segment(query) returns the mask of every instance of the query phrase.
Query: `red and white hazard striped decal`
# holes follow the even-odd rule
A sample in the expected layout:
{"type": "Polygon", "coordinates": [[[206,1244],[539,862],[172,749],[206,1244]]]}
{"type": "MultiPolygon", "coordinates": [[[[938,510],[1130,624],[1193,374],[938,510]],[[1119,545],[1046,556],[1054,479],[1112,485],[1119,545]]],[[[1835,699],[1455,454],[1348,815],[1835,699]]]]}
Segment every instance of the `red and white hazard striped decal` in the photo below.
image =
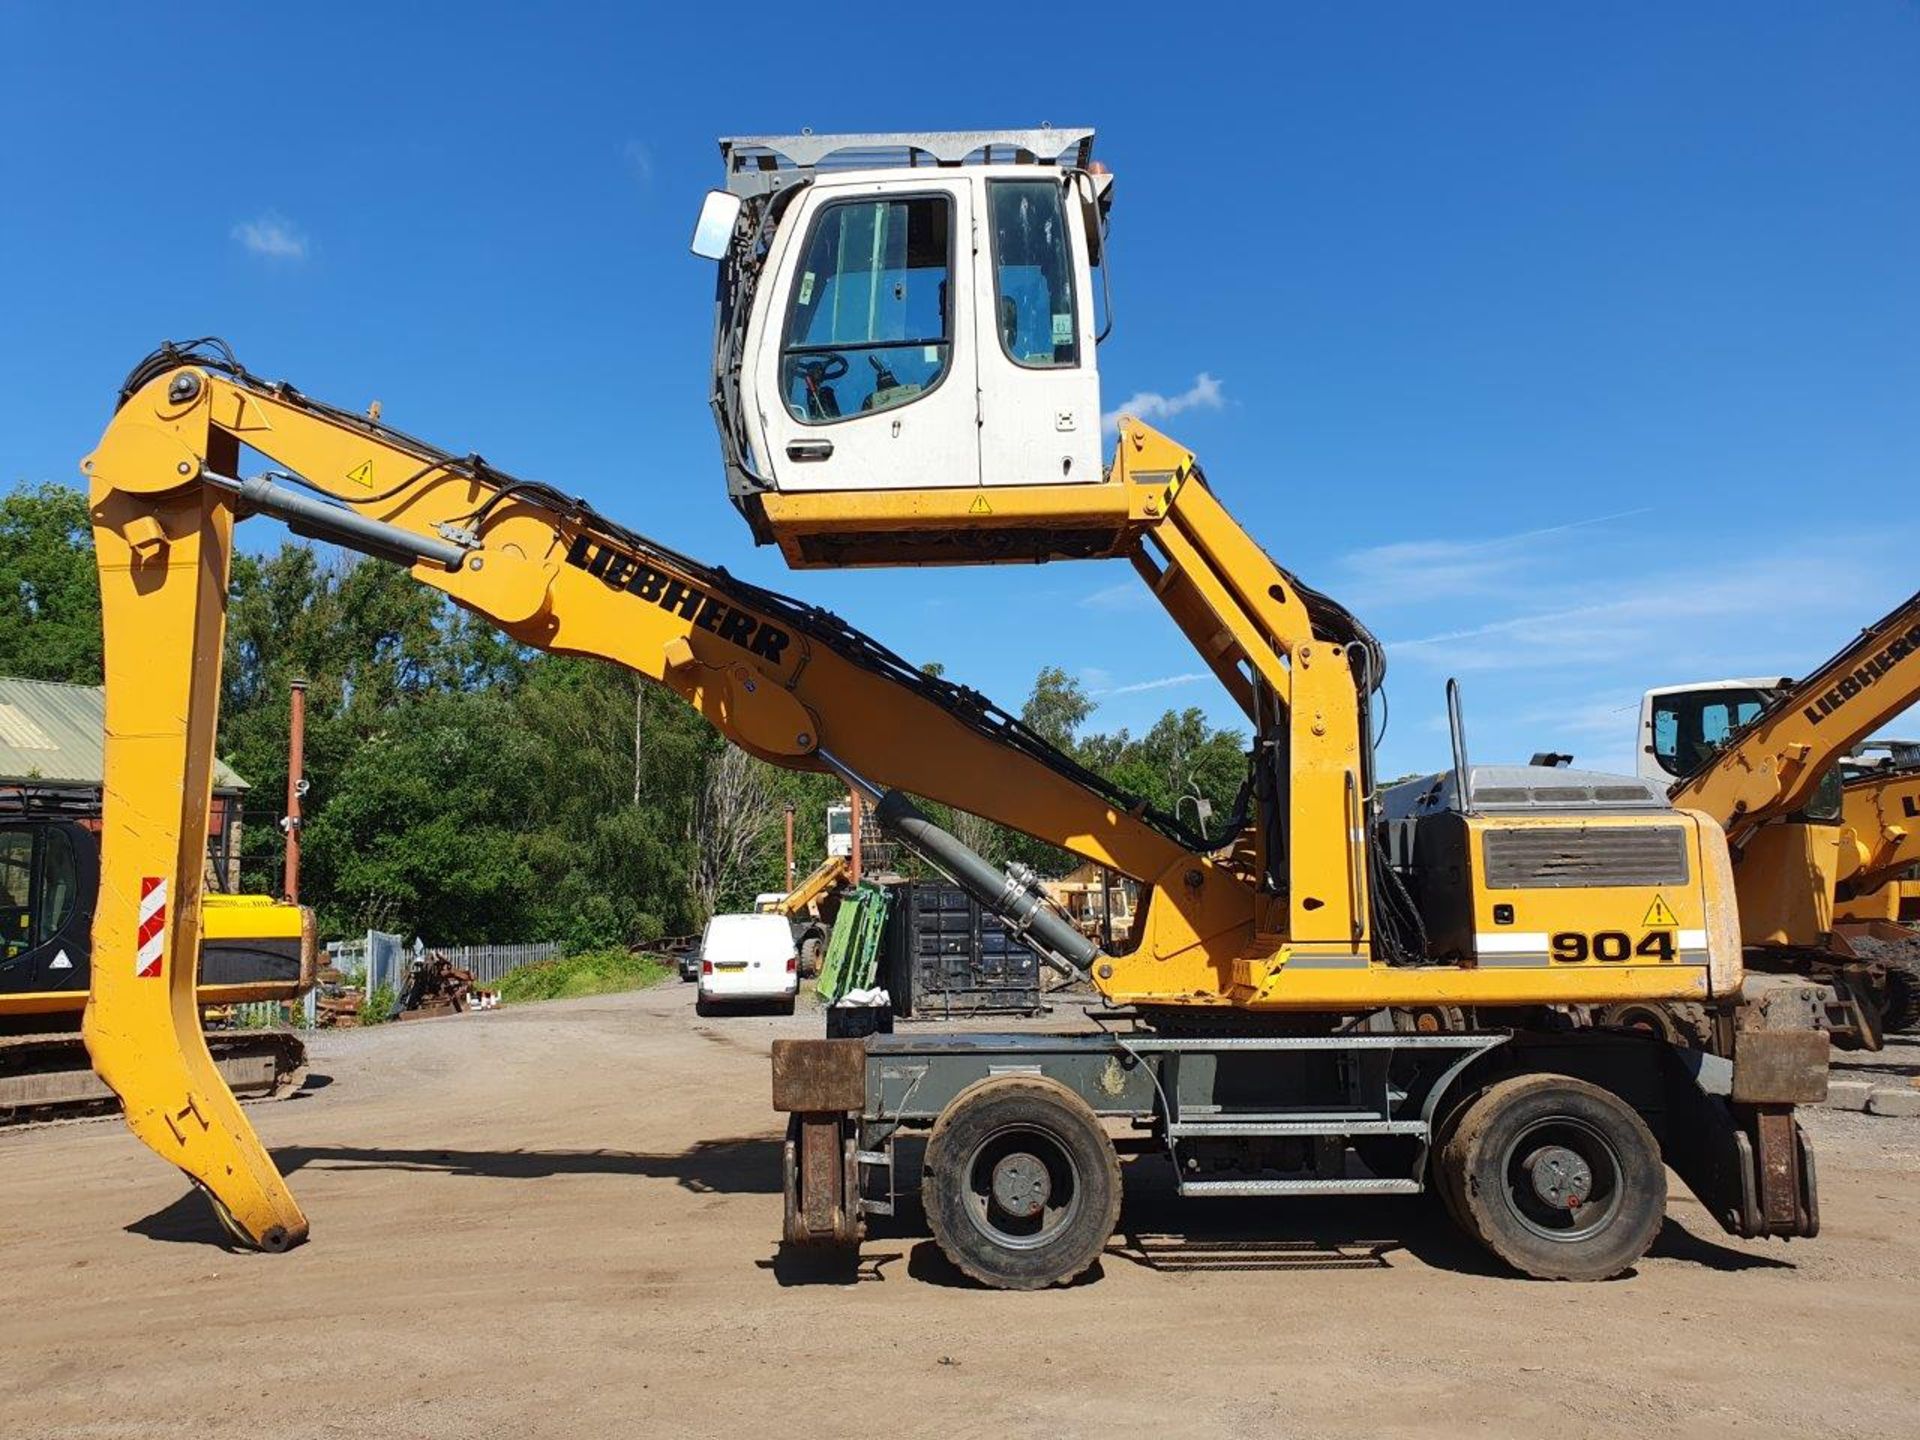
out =
{"type": "Polygon", "coordinates": [[[142,877],[136,959],[136,977],[141,978],[157,978],[161,977],[167,918],[167,880],[161,877],[142,877]]]}

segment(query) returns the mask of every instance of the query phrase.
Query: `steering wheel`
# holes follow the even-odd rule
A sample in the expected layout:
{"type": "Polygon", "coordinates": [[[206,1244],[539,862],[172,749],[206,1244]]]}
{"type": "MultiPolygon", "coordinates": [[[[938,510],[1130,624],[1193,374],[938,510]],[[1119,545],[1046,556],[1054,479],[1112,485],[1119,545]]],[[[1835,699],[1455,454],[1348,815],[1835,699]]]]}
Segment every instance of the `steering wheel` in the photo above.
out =
{"type": "Polygon", "coordinates": [[[850,367],[845,354],[835,352],[823,357],[803,357],[798,362],[798,367],[811,384],[837,379],[845,375],[850,367]]]}

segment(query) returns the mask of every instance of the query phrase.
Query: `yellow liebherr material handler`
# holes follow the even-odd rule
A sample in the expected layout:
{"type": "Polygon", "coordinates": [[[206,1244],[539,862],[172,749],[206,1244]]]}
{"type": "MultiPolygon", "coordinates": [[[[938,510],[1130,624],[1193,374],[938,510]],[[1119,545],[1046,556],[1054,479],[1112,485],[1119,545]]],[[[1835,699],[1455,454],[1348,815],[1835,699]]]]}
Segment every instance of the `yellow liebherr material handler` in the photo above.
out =
{"type": "Polygon", "coordinates": [[[1899,883],[1920,864],[1920,763],[1882,763],[1857,767],[1843,763],[1838,919],[1900,921],[1904,896],[1899,883]]]}
{"type": "Polygon", "coordinates": [[[1864,738],[1920,699],[1920,594],[1915,594],[1865,629],[1805,678],[1745,678],[1662,687],[1643,696],[1640,723],[1641,774],[1675,778],[1669,793],[1674,805],[1708,814],[1724,825],[1732,851],[1741,927],[1749,968],[1771,973],[1758,987],[1771,1024],[1804,1023],[1828,1028],[1843,1044],[1879,1048],[1884,1014],[1899,1023],[1920,968],[1920,934],[1899,923],[1897,892],[1890,890],[1875,912],[1857,898],[1901,869],[1910,844],[1898,808],[1904,791],[1897,771],[1848,791],[1842,784],[1854,750],[1872,747],[1864,738]]]}
{"type": "Polygon", "coordinates": [[[1196,834],[1091,774],[976,693],[922,673],[838,618],[663,549],[564,495],[250,375],[221,347],[165,348],[136,370],[89,461],[107,643],[109,792],[97,955],[88,1043],[138,1135],[206,1188],[237,1236],[270,1250],[304,1239],[307,1221],[209,1064],[174,956],[193,949],[191,834],[203,825],[233,520],[254,510],[399,564],[527,645],[608,659],[675,689],[733,742],[773,764],[830,772],[874,799],[876,817],[1114,1006],[1095,1035],[874,1035],[776,1045],[774,1105],[789,1114],[786,1238],[792,1243],[855,1242],[863,1214],[892,1208],[896,1134],[931,1126],[921,1190],[936,1238],[956,1263],[988,1283],[1028,1289],[1079,1274],[1103,1247],[1119,1212],[1119,1166],[1102,1118],[1129,1118],[1168,1150],[1186,1195],[1440,1192],[1465,1228],[1527,1273],[1593,1279],[1630,1266],[1661,1224],[1665,1159],[1736,1234],[1811,1235],[1818,1229],[1812,1170],[1791,1106],[1824,1090],[1825,1040],[1817,1035],[1746,1036],[1731,1062],[1682,1056],[1645,1036],[1562,1030],[1548,1006],[1632,999],[1733,1000],[1742,980],[1731,882],[1720,828],[1628,778],[1521,775],[1465,763],[1382,804],[1372,781],[1369,705],[1381,673],[1380,648],[1346,611],[1279,568],[1227,515],[1186,451],[1142,425],[1123,421],[1112,467],[1100,468],[1091,275],[1110,187],[1090,166],[1090,131],[729,142],[730,184],[703,213],[703,246],[723,258],[715,398],[737,496],[758,530],[800,564],[971,562],[1122,555],[1134,564],[1246,714],[1256,736],[1240,809],[1216,834],[1196,834]],[[914,809],[911,793],[985,815],[1136,879],[1144,897],[1129,949],[1104,954],[1044,905],[1029,877],[998,872],[914,809]],[[1444,1007],[1466,1028],[1431,1030],[1420,1016],[1444,1007]],[[242,445],[275,468],[243,476],[242,445]]]}
{"type": "Polygon", "coordinates": [[[1869,937],[1867,946],[1884,969],[1881,1020],[1886,1033],[1905,1033],[1920,1029],[1920,925],[1920,883],[1914,878],[1920,871],[1920,766],[1911,758],[1916,747],[1903,744],[1898,757],[1857,768],[1843,761],[1840,861],[1834,914],[1837,928],[1846,934],[1869,937]]]}

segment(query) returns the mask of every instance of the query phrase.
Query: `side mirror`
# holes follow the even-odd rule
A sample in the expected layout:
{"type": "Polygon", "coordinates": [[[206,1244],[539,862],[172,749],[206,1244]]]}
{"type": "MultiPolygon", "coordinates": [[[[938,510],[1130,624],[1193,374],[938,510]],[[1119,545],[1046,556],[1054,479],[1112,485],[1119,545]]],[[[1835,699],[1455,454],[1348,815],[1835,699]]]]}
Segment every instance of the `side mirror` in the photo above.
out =
{"type": "Polygon", "coordinates": [[[721,260],[727,253],[743,204],[739,196],[723,191],[708,191],[703,202],[690,245],[693,254],[711,260],[721,260]]]}

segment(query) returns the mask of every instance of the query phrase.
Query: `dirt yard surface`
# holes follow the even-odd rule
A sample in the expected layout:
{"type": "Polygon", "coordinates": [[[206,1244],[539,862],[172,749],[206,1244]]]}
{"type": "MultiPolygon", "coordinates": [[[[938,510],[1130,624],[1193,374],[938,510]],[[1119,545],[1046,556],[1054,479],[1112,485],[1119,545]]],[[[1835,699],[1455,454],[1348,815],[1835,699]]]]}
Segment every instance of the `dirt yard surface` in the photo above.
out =
{"type": "MultiPolygon", "coordinates": [[[[111,1121],[0,1134],[0,1251],[5,1252],[0,1434],[7,1437],[619,1437],[635,1435],[1158,1435],[1920,1436],[1920,1121],[1813,1111],[1826,1234],[1790,1245],[1730,1242],[1683,1193],[1651,1255],[1633,1276],[1602,1285],[1533,1284],[1499,1275],[1420,1199],[1176,1203],[1159,1161],[1132,1164],[1121,1232],[1089,1279],[1067,1290],[1011,1295],[972,1289],[945,1263],[913,1212],[877,1228],[852,1276],[813,1271],[777,1258],[780,1123],[767,1107],[767,1043],[774,1035],[818,1033],[818,1017],[693,1019],[691,985],[319,1037],[311,1094],[251,1111],[311,1218],[314,1239],[283,1257],[227,1252],[200,1198],[111,1121]]],[[[1920,1047],[1874,1057],[1885,1076],[1920,1075],[1920,1047]]]]}

